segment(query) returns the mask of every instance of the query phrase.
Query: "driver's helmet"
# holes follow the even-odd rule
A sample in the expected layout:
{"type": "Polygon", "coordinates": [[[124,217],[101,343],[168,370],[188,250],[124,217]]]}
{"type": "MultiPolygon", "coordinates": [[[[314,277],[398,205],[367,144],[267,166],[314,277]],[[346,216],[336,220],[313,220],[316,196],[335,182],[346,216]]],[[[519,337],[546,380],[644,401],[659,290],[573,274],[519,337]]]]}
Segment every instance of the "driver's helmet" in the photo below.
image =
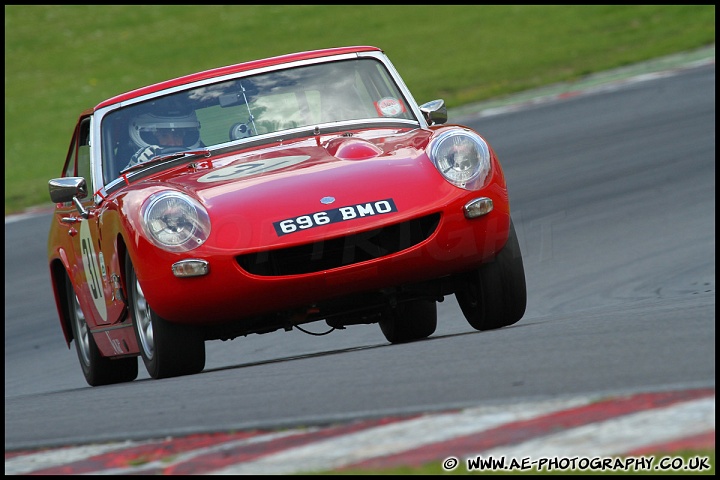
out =
{"type": "Polygon", "coordinates": [[[181,145],[174,144],[185,148],[197,148],[200,144],[200,124],[194,111],[181,111],[177,110],[160,113],[146,113],[139,115],[129,123],[129,134],[131,138],[141,149],[151,145],[157,145],[163,147],[169,146],[161,141],[162,133],[170,133],[182,137],[181,145]]]}

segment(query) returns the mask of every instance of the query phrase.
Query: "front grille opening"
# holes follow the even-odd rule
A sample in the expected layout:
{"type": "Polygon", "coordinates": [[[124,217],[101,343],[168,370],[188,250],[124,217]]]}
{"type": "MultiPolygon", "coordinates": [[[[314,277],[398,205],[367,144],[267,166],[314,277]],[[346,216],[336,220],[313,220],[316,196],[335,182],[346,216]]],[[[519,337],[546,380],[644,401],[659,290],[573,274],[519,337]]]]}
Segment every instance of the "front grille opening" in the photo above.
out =
{"type": "Polygon", "coordinates": [[[437,213],[409,221],[347,236],[284,249],[273,250],[238,256],[237,261],[242,268],[251,274],[263,276],[273,276],[306,274],[345,266],[389,255],[411,247],[427,239],[435,230],[439,224],[440,214],[437,213]]]}

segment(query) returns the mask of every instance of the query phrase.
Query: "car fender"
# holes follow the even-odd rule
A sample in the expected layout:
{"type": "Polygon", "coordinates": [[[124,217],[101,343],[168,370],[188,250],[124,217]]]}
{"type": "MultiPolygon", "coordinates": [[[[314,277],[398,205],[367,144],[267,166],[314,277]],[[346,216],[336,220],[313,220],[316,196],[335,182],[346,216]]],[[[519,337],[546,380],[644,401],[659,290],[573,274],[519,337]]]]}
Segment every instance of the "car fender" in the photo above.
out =
{"type": "Polygon", "coordinates": [[[68,315],[68,307],[66,303],[65,291],[66,283],[70,277],[70,266],[67,253],[62,247],[57,250],[56,255],[50,263],[50,278],[59,320],[68,349],[73,338],[72,329],[68,315]]]}

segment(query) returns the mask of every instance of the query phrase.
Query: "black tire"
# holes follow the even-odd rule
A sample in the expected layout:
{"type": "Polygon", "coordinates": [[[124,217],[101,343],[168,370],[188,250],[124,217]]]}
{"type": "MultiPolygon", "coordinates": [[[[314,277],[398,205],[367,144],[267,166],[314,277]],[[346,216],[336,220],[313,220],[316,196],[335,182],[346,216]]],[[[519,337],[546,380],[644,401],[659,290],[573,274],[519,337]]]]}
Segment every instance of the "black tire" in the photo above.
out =
{"type": "Polygon", "coordinates": [[[191,326],[172,323],[158,316],[148,303],[137,278],[133,265],[128,255],[126,262],[126,278],[129,297],[129,310],[133,321],[135,334],[143,361],[150,376],[156,379],[195,374],[201,372],[205,365],[205,349],[204,338],[199,330],[191,326]]]}
{"type": "Polygon", "coordinates": [[[76,294],[70,279],[66,277],[66,296],[70,321],[76,350],[83,374],[89,386],[97,386],[134,381],[138,374],[138,362],[137,357],[132,357],[113,359],[102,356],[87,325],[84,313],[81,308],[76,294]]]}
{"type": "Polygon", "coordinates": [[[505,246],[493,261],[483,265],[477,270],[465,276],[464,281],[455,293],[460,307],[468,323],[474,328],[481,331],[495,329],[514,324],[520,320],[525,312],[527,300],[526,284],[522,256],[514,226],[511,220],[509,237],[505,246]]]}
{"type": "Polygon", "coordinates": [[[437,325],[437,303],[432,300],[415,300],[400,304],[383,312],[379,321],[379,325],[383,334],[388,341],[393,344],[409,342],[426,338],[433,334],[437,325]]]}

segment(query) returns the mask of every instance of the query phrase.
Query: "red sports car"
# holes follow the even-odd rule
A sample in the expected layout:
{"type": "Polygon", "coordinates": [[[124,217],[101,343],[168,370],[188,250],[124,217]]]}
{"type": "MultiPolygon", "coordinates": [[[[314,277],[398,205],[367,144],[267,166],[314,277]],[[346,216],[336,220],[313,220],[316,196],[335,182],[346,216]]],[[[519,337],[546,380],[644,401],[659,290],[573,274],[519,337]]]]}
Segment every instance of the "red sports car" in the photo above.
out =
{"type": "Polygon", "coordinates": [[[468,127],[448,124],[443,99],[418,105],[382,49],[362,45],[304,52],[216,68],[141,88],[107,100],[80,114],[60,178],[49,180],[50,197],[56,205],[49,234],[49,267],[61,326],[68,346],[74,340],[85,380],[92,386],[135,380],[140,355],[151,377],[160,378],[198,373],[205,367],[205,341],[297,328],[306,323],[322,321],[339,330],[353,324],[377,323],[390,343],[416,341],[432,335],[437,325],[436,303],[454,293],[470,326],[481,331],[515,324],[526,311],[526,288],[522,257],[511,219],[505,179],[496,155],[485,139],[468,127]]]}

